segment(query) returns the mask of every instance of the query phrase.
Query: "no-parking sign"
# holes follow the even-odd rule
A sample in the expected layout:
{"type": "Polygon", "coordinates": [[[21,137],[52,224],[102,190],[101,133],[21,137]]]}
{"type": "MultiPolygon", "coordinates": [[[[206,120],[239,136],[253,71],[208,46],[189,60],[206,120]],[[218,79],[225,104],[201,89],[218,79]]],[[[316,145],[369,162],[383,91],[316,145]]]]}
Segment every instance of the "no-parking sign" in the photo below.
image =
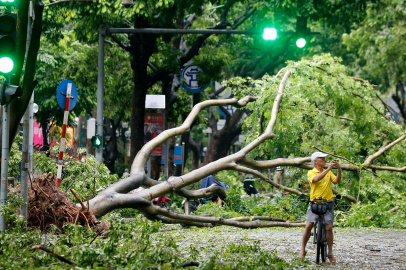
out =
{"type": "Polygon", "coordinates": [[[73,109],[75,107],[78,98],[77,89],[73,82],[67,79],[62,81],[59,85],[57,89],[57,99],[58,103],[62,109],[65,109],[65,105],[67,92],[68,84],[71,83],[71,92],[70,94],[71,98],[69,104],[69,111],[73,109]]]}

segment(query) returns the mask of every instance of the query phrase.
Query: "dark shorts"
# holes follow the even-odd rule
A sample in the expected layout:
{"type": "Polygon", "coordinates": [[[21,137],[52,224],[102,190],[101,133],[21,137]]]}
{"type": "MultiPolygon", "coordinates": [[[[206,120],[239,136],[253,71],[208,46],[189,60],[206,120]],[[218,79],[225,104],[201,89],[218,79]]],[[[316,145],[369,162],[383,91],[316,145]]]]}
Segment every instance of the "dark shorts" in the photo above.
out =
{"type": "MultiPolygon", "coordinates": [[[[331,202],[328,202],[329,206],[327,211],[325,215],[324,214],[324,219],[326,224],[333,225],[334,217],[334,204],[331,200],[331,202]]],[[[307,223],[315,223],[316,219],[317,219],[318,215],[314,214],[311,210],[310,204],[307,210],[307,223]]]]}

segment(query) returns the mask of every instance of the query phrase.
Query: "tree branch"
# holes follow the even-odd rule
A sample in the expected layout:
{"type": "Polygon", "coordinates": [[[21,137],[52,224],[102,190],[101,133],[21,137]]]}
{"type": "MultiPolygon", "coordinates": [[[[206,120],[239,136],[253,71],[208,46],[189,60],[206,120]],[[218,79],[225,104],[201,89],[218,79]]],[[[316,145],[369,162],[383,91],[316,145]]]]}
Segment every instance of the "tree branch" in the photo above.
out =
{"type": "Polygon", "coordinates": [[[75,267],[77,266],[77,264],[57,254],[53,252],[47,248],[37,245],[35,245],[31,248],[34,249],[39,249],[44,251],[61,261],[71,265],[75,267]]]}
{"type": "Polygon", "coordinates": [[[164,131],[152,140],[145,144],[134,159],[131,169],[131,174],[140,173],[144,173],[144,167],[147,160],[152,151],[158,146],[162,144],[166,140],[172,137],[177,136],[184,133],[189,132],[191,125],[201,110],[205,108],[210,106],[229,105],[233,105],[237,107],[245,106],[249,102],[255,100],[255,97],[247,96],[240,100],[235,99],[219,100],[207,100],[200,103],[194,106],[192,110],[182,125],[179,127],[167,130],[164,131]]]}
{"type": "Polygon", "coordinates": [[[216,97],[225,90],[227,89],[227,86],[224,86],[218,89],[218,90],[213,93],[209,94],[209,96],[212,100],[213,99],[216,97]]]}
{"type": "Polygon", "coordinates": [[[392,147],[406,138],[405,134],[404,136],[403,134],[402,136],[398,138],[398,139],[391,143],[381,148],[375,153],[374,154],[369,156],[364,162],[364,165],[370,165],[371,162],[382,154],[387,150],[392,147]]]}
{"type": "Polygon", "coordinates": [[[385,180],[380,177],[374,172],[370,170],[369,171],[366,167],[358,167],[359,166],[357,164],[353,162],[348,159],[341,156],[336,155],[332,153],[330,153],[319,148],[315,146],[312,147],[320,151],[321,152],[328,154],[332,156],[333,156],[346,160],[351,163],[356,165],[359,169],[365,170],[371,173],[378,178],[383,182],[385,183],[385,180]]]}
{"type": "MultiPolygon", "coordinates": [[[[224,190],[216,184],[212,184],[212,185],[206,188],[195,190],[187,190],[186,188],[182,188],[178,190],[175,191],[176,194],[183,197],[190,199],[198,199],[207,197],[213,195],[218,195],[223,201],[226,197],[226,194],[224,190]]],[[[144,183],[144,185],[151,187],[163,183],[162,181],[152,180],[154,179],[147,178],[144,183]]]]}
{"type": "Polygon", "coordinates": [[[247,228],[270,227],[301,227],[305,226],[305,223],[298,223],[276,222],[265,222],[263,223],[259,220],[248,222],[241,222],[233,220],[221,218],[222,217],[206,217],[190,215],[184,215],[175,213],[156,206],[150,205],[149,207],[142,209],[143,211],[157,215],[160,215],[175,219],[188,221],[195,222],[210,223],[220,225],[225,225],[237,227],[242,228],[247,228]]]}

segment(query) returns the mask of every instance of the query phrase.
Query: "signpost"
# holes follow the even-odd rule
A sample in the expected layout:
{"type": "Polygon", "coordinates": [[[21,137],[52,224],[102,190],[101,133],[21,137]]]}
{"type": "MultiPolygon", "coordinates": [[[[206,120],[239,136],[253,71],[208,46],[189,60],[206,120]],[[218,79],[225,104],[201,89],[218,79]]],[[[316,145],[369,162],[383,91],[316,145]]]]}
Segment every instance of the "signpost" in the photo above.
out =
{"type": "Polygon", "coordinates": [[[193,64],[184,68],[181,75],[180,80],[180,85],[187,91],[191,93],[197,93],[201,92],[205,89],[206,89],[208,85],[203,86],[199,86],[197,80],[197,78],[200,72],[204,72],[199,67],[193,64]]]}
{"type": "Polygon", "coordinates": [[[63,156],[65,149],[66,132],[68,119],[69,111],[73,109],[76,105],[78,96],[76,87],[72,81],[68,80],[63,80],[59,85],[57,89],[57,99],[59,106],[65,110],[64,114],[62,132],[59,157],[58,162],[57,180],[56,183],[59,188],[61,182],[61,178],[63,162],[63,156]]]}
{"type": "MultiPolygon", "coordinates": [[[[164,131],[164,127],[165,123],[164,118],[165,114],[158,114],[152,113],[154,114],[145,114],[144,125],[144,143],[146,143],[154,138],[164,131]]],[[[151,156],[162,156],[163,154],[163,145],[160,145],[160,146],[156,148],[152,151],[151,156]]]]}
{"type": "MultiPolygon", "coordinates": [[[[182,162],[184,154],[184,150],[183,150],[182,146],[175,146],[174,151],[174,165],[181,165],[183,166],[182,162]]],[[[161,164],[163,165],[165,163],[166,159],[166,154],[165,150],[166,148],[164,146],[163,151],[163,155],[161,159],[161,164]]]]}

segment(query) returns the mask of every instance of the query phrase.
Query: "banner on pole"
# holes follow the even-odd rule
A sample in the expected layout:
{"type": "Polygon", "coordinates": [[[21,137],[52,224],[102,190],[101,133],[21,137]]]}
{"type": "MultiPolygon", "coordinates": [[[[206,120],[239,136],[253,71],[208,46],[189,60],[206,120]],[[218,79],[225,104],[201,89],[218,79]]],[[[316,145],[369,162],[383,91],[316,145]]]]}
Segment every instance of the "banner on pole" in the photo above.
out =
{"type": "MultiPolygon", "coordinates": [[[[174,164],[177,165],[182,165],[182,146],[175,146],[174,151],[174,164]]],[[[163,165],[165,161],[165,146],[164,149],[164,153],[161,159],[161,164],[163,165]]]]}
{"type": "MultiPolygon", "coordinates": [[[[144,143],[148,142],[157,136],[164,131],[164,114],[145,114],[144,125],[144,143]]],[[[151,155],[156,156],[162,156],[163,154],[163,145],[160,145],[160,146],[153,150],[151,154],[151,155]]]]}

